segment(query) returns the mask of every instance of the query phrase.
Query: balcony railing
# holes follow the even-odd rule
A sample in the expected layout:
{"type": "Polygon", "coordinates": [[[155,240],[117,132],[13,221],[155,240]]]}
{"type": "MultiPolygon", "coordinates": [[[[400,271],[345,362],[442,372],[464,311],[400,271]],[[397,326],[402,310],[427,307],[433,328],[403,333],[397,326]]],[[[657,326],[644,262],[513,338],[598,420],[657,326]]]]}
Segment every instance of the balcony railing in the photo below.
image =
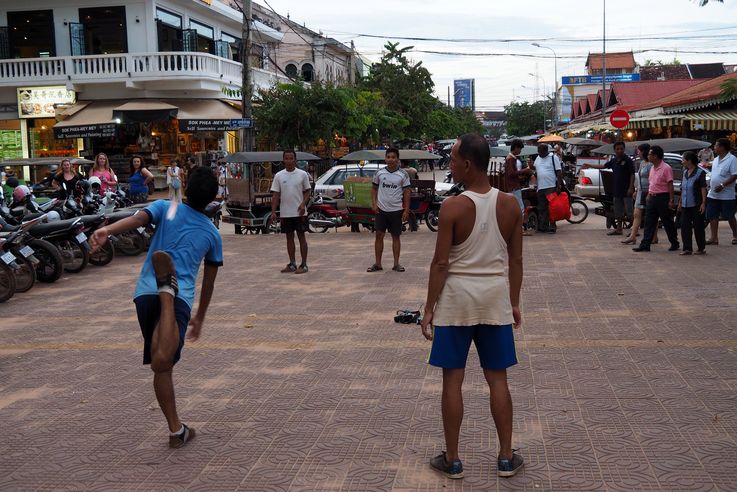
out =
{"type": "MultiPolygon", "coordinates": [[[[159,52],[155,53],[138,53],[107,55],[93,55],[27,59],[0,60],[0,86],[20,86],[28,84],[55,84],[101,82],[111,82],[124,80],[139,81],[177,78],[182,79],[210,79],[240,85],[242,65],[237,62],[205,53],[189,52],[159,52]]],[[[275,79],[283,79],[275,75],[275,79]]]]}

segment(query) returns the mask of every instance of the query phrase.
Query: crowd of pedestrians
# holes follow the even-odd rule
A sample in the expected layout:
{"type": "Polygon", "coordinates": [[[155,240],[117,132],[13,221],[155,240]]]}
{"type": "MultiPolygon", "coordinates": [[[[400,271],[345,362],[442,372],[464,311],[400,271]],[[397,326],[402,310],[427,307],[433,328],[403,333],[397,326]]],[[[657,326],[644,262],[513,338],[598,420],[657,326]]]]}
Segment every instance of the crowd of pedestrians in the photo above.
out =
{"type": "Polygon", "coordinates": [[[715,142],[713,154],[710,148],[698,153],[687,151],[682,156],[683,173],[680,182],[680,189],[675,188],[673,168],[664,160],[664,150],[660,146],[644,144],[638,147],[638,167],[625,153],[624,142],[615,142],[615,156],[600,168],[612,169],[614,186],[613,190],[615,227],[608,235],[623,235],[623,224],[629,219],[633,220],[629,235],[620,242],[624,244],[636,244],[639,229],[643,228],[642,240],[632,250],[636,252],[648,252],[658,241],[658,229],[661,225],[669,242],[669,251],[679,251],[682,256],[706,254],[706,246],[719,244],[718,232],[720,220],[727,221],[732,231],[732,245],[737,245],[737,232],[735,188],[737,177],[737,158],[731,152],[731,143],[726,137],[715,142]],[[707,225],[710,233],[707,240],[706,235],[707,225]],[[707,160],[713,155],[711,163],[707,160]]]}

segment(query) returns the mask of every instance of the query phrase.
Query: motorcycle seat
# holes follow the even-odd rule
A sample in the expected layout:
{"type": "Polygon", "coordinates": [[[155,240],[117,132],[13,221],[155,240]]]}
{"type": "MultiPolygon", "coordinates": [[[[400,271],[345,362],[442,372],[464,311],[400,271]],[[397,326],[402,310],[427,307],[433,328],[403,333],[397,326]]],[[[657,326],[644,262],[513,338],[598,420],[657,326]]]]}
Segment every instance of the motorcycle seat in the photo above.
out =
{"type": "Polygon", "coordinates": [[[110,223],[112,223],[129,217],[135,214],[135,211],[119,211],[108,214],[107,213],[106,217],[110,223]]]}
{"type": "Polygon", "coordinates": [[[47,223],[43,223],[33,226],[29,231],[30,234],[35,237],[43,237],[53,233],[70,229],[72,227],[80,221],[76,218],[63,220],[47,223]]]}
{"type": "Polygon", "coordinates": [[[106,217],[103,215],[94,215],[85,215],[78,217],[86,228],[92,227],[96,227],[104,221],[106,217]]]}

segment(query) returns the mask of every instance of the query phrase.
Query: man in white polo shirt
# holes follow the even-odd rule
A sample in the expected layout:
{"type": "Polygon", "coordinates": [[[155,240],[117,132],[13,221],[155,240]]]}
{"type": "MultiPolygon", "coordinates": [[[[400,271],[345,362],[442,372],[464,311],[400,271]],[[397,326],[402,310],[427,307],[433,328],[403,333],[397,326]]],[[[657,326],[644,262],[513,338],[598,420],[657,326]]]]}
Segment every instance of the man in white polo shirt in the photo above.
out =
{"type": "Polygon", "coordinates": [[[392,248],[394,260],[393,271],[404,273],[405,269],[399,263],[401,245],[400,238],[403,223],[409,219],[410,193],[410,180],[407,172],[400,168],[399,150],[395,148],[388,148],[385,157],[387,166],[376,173],[373,179],[372,196],[372,209],[376,215],[375,222],[375,263],[366,270],[370,273],[383,270],[382,264],[383,246],[386,231],[389,230],[392,237],[392,248]]]}
{"type": "Polygon", "coordinates": [[[707,196],[706,217],[710,222],[711,233],[710,239],[706,241],[707,245],[718,245],[718,227],[720,218],[728,221],[733,235],[732,244],[737,245],[737,222],[734,217],[737,206],[735,190],[735,181],[737,177],[737,158],[730,153],[731,143],[727,138],[719,138],[714,146],[717,157],[713,160],[711,170],[710,189],[707,196]]]}

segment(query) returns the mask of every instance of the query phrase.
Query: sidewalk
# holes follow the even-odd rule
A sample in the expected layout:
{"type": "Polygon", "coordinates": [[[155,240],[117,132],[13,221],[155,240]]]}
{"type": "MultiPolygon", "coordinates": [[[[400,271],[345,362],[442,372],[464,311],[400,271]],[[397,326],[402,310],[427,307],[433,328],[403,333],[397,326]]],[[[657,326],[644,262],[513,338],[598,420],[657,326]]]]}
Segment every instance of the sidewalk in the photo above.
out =
{"type": "Polygon", "coordinates": [[[310,274],[300,276],[278,274],[286,262],[283,236],[224,236],[225,266],[220,273],[201,341],[187,344],[175,374],[180,415],[199,432],[195,440],[180,450],[169,450],[165,424],[152,391],[150,369],[141,365],[141,340],[130,297],[142,258],[117,257],[109,266],[62,277],[56,284],[38,286],[0,306],[0,490],[377,490],[381,491],[502,490],[735,490],[737,486],[737,344],[735,282],[736,247],[729,246],[724,226],[721,246],[709,248],[706,257],[680,257],[661,244],[650,253],[636,254],[604,234],[602,218],[591,215],[583,225],[561,224],[556,235],[525,237],[524,326],[516,332],[519,364],[509,371],[515,410],[515,445],[526,460],[526,469],[513,479],[496,478],[496,435],[488,408],[488,393],[473,349],[465,382],[465,416],[460,444],[467,477],[455,483],[431,471],[427,461],[444,448],[440,410],[441,372],[425,364],[429,346],[416,326],[394,324],[392,317],[398,308],[419,308],[425,297],[428,266],[436,236],[425,229],[403,236],[403,260],[407,273],[364,273],[372,261],[372,236],[367,233],[310,235],[310,274]]]}

